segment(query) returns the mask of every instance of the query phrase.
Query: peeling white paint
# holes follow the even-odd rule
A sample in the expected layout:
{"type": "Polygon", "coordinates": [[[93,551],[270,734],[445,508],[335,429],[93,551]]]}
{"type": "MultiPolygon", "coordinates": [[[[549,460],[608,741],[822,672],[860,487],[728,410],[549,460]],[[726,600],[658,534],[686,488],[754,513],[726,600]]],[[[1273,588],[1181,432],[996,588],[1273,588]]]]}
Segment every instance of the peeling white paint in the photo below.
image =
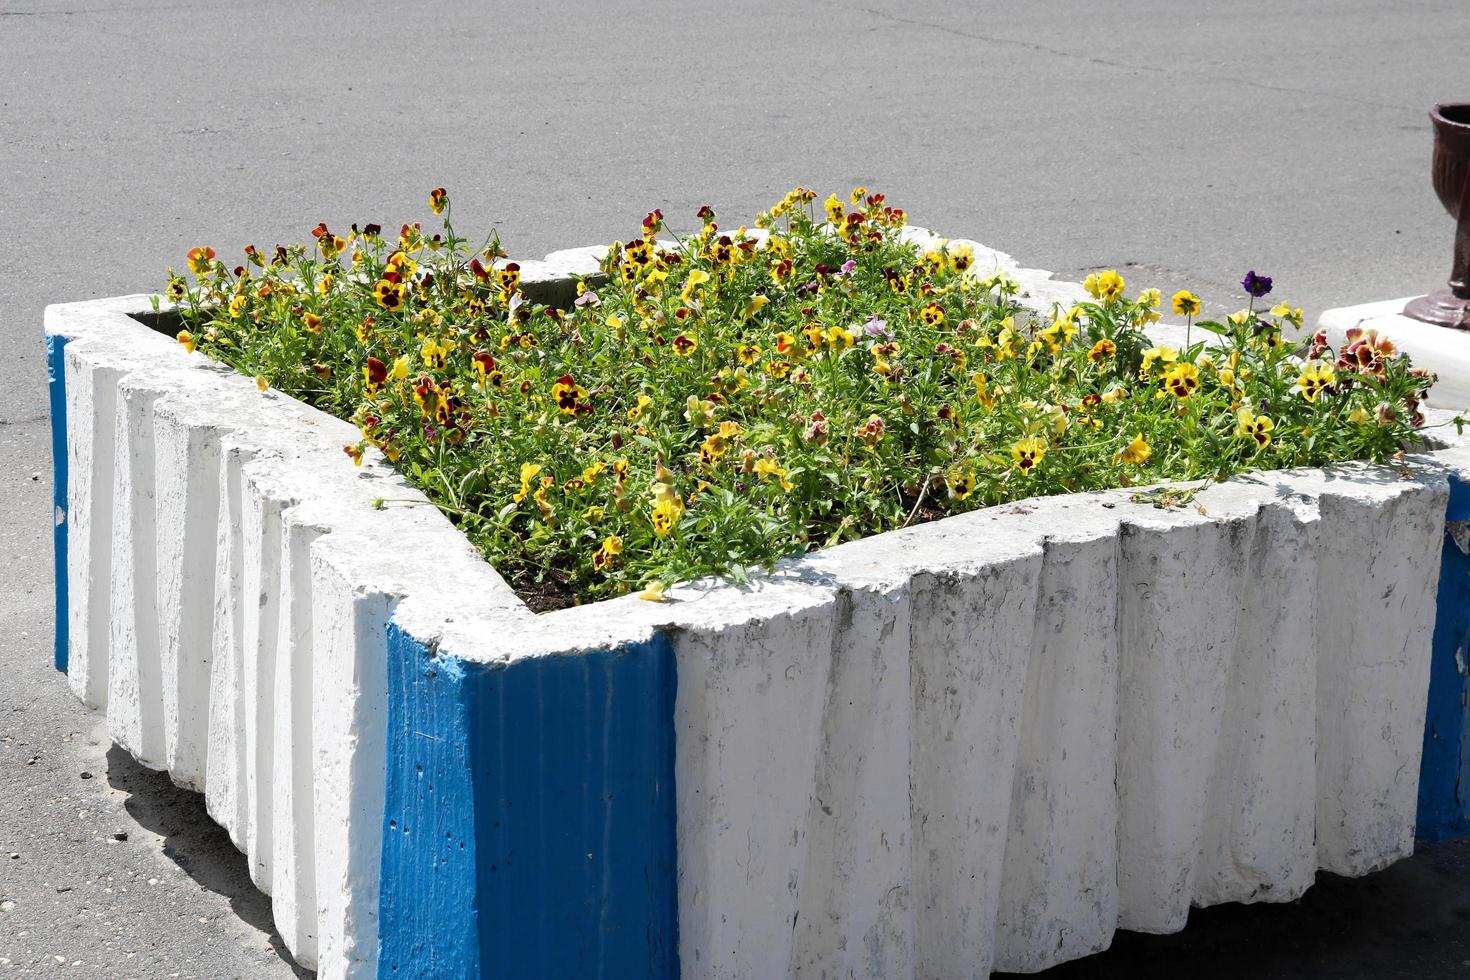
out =
{"type": "Polygon", "coordinates": [[[1446,530],[1451,539],[1463,554],[1470,554],[1470,521],[1448,521],[1446,525],[1446,530]]]}

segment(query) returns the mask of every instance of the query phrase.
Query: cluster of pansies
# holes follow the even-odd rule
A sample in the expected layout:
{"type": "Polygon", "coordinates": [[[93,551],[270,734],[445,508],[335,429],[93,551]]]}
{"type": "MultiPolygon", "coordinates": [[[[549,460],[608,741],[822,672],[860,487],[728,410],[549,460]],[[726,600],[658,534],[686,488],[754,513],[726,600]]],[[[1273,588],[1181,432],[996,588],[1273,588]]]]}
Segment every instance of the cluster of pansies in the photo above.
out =
{"type": "Polygon", "coordinates": [[[1303,311],[1268,301],[1272,281],[1253,272],[1242,281],[1247,307],[1218,321],[1202,320],[1198,296],[1147,289],[1132,298],[1115,270],[1087,277],[1091,302],[1038,314],[1022,307],[1014,281],[981,267],[966,244],[918,246],[905,234],[906,214],[861,187],[842,199],[797,188],[746,228],[724,229],[706,206],[681,238],[651,211],[634,238],[609,247],[599,275],[578,283],[577,300],[560,309],[529,300],[497,239],[478,245],[455,235],[444,190],[429,197],[441,227],[313,229],[311,243],[246,252],[234,268],[202,246],[186,256],[191,279],[170,273],[166,294],[183,312],[179,340],[256,377],[262,390],[274,388],[355,422],[363,437],[344,449],[354,462],[375,445],[449,515],[519,591],[543,609],[711,574],[743,575],[791,554],[1017,498],[1170,480],[1217,479],[1248,469],[1387,459],[1411,443],[1431,378],[1373,332],[1355,334],[1336,352],[1322,335],[1293,344],[1303,311]],[[1168,309],[1188,323],[1196,341],[1179,348],[1155,344],[1144,331],[1168,309]]]}

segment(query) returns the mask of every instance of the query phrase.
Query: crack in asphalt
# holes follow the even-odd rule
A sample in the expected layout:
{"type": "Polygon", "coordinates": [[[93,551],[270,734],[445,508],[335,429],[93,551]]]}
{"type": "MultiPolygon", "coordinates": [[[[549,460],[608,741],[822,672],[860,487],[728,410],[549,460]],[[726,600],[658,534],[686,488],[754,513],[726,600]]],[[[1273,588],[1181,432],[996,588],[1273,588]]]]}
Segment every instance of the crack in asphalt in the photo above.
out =
{"type": "Polygon", "coordinates": [[[951,35],[988,43],[1007,45],[1041,53],[1050,54],[1065,58],[1103,66],[1120,68],[1128,70],[1167,73],[1168,69],[1157,66],[1142,66],[1107,60],[1017,39],[976,33],[926,21],[906,18],[871,8],[861,8],[865,13],[897,23],[927,28],[951,35]]]}
{"type": "Polygon", "coordinates": [[[52,10],[16,10],[0,11],[0,17],[66,17],[95,14],[116,13],[136,13],[196,9],[193,5],[186,4],[132,7],[107,7],[52,10]]]}
{"type": "MultiPolygon", "coordinates": [[[[1181,73],[1165,66],[1133,64],[1105,59],[1013,38],[981,34],[927,21],[907,18],[865,6],[862,12],[891,22],[930,29],[950,35],[992,44],[1007,45],[1080,62],[1129,71],[1176,75],[1181,73]]],[[[1348,103],[1405,112],[1419,112],[1420,108],[1369,100],[1334,92],[1272,84],[1229,75],[1209,74],[1192,71],[1187,74],[1192,79],[1221,82],[1260,90],[1325,98],[1348,103]]]]}

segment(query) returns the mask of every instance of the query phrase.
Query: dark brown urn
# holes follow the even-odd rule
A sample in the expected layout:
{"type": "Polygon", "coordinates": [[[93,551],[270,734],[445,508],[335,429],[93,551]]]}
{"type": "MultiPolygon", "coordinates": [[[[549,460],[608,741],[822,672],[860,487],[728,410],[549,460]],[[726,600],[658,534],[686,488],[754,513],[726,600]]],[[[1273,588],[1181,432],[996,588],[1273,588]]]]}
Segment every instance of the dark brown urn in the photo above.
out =
{"type": "Polygon", "coordinates": [[[1470,330],[1470,102],[1437,104],[1430,112],[1435,138],[1432,171],[1433,186],[1444,207],[1457,222],[1453,264],[1447,288],[1410,301],[1405,308],[1404,314],[1417,320],[1448,327],[1470,330]]]}

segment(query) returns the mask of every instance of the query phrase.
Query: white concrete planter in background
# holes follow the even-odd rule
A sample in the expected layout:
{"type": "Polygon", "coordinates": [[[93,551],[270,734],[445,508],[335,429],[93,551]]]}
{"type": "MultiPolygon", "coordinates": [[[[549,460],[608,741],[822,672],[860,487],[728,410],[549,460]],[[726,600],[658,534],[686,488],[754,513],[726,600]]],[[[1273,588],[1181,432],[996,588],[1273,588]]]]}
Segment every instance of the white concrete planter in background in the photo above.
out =
{"type": "MultiPolygon", "coordinates": [[[[439,512],[374,454],[357,470],[340,450],[355,428],[253,383],[139,323],[146,296],[49,307],[46,311],[58,456],[59,661],[79,697],[107,712],[113,738],[142,762],[199,791],[244,852],[292,954],[327,977],[413,976],[976,977],[995,969],[1033,971],[1107,947],[1115,928],[1174,932],[1194,905],[1297,898],[1319,869],[1359,876],[1410,854],[1448,479],[1470,469],[1470,449],[1427,452],[1398,469],[1360,465],[1244,476],[1200,494],[1198,508],[1156,510],[1119,491],[1028,500],[867,539],[795,560],[750,587],[707,584],[675,590],[667,604],[625,598],[534,616],[439,512]],[[372,506],[383,496],[422,505],[372,506]]],[[[595,249],[522,264],[531,288],[564,289],[568,274],[595,269],[595,249]]],[[[1077,292],[979,245],[977,255],[1016,276],[1040,304],[1077,292]]]]}

